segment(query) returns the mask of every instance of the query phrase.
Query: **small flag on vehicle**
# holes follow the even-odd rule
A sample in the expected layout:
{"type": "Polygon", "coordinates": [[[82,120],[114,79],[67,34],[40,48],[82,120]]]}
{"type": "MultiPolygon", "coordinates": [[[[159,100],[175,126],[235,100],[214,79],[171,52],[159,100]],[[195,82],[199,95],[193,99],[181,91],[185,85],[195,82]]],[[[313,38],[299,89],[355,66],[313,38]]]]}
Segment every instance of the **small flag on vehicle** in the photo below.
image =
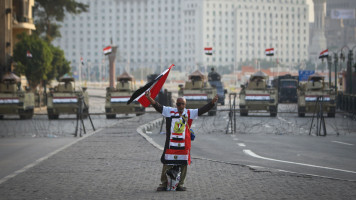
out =
{"type": "Polygon", "coordinates": [[[265,52],[266,56],[274,56],[274,48],[268,48],[270,49],[266,49],[265,52]]]}
{"type": "Polygon", "coordinates": [[[103,51],[105,55],[107,55],[111,53],[112,51],[112,47],[110,46],[108,46],[104,48],[103,51]]]}

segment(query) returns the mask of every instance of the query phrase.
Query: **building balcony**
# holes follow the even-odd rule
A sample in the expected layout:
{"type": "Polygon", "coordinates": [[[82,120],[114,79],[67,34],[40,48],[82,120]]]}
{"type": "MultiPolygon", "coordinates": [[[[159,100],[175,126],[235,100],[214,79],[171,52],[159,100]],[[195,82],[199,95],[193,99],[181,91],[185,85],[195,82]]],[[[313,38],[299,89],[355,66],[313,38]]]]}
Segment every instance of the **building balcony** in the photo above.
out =
{"type": "Polygon", "coordinates": [[[22,17],[14,17],[13,25],[13,29],[20,31],[21,30],[34,30],[36,29],[32,18],[27,18],[29,17],[20,16],[22,17]]]}

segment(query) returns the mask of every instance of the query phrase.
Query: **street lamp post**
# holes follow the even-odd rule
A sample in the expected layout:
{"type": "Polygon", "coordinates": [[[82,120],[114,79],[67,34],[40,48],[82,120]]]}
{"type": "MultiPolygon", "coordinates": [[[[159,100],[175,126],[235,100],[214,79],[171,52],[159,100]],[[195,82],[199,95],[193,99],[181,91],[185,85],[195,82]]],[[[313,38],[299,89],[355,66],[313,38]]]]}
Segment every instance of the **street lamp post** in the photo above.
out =
{"type": "Polygon", "coordinates": [[[345,55],[343,53],[343,49],[346,48],[349,50],[347,60],[347,68],[346,72],[347,74],[346,85],[346,89],[347,93],[351,94],[353,90],[352,85],[353,84],[352,77],[352,71],[353,55],[353,51],[356,46],[350,49],[346,44],[341,50],[340,58],[344,61],[345,61],[345,55]]]}

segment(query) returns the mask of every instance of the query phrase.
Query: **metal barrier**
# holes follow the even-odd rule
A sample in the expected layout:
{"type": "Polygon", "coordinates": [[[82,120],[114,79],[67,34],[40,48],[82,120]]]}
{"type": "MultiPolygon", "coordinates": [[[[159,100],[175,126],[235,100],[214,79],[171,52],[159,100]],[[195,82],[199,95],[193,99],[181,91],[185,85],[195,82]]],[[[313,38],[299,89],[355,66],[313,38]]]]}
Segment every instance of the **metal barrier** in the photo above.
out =
{"type": "Polygon", "coordinates": [[[236,99],[237,93],[230,93],[229,96],[229,120],[227,125],[226,134],[230,133],[232,134],[236,132],[236,99]],[[229,126],[231,131],[229,133],[229,126]]]}

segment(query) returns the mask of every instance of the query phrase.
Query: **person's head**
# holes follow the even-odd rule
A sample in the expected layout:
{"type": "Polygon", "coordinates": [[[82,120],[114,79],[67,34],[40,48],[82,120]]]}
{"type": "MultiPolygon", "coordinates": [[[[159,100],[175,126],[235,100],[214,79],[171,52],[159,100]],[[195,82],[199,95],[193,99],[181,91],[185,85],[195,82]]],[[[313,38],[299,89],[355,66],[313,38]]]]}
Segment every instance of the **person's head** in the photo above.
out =
{"type": "Polygon", "coordinates": [[[181,97],[178,97],[176,103],[176,107],[177,105],[178,112],[182,113],[183,112],[185,107],[186,107],[186,102],[185,98],[181,97]]]}
{"type": "Polygon", "coordinates": [[[213,68],[212,66],[211,71],[214,71],[214,67],[213,68]]]}

